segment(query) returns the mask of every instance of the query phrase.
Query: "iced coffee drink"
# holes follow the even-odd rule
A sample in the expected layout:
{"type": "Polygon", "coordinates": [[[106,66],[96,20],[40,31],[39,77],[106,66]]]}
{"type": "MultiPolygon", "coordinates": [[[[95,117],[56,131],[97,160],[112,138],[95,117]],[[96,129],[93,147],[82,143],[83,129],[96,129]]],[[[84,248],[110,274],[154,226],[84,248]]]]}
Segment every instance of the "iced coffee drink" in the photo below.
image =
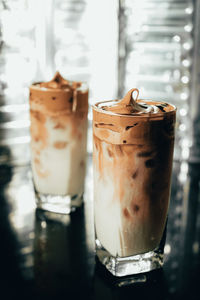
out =
{"type": "Polygon", "coordinates": [[[99,259],[108,269],[112,273],[117,276],[121,276],[149,271],[162,266],[163,262],[163,254],[164,236],[169,203],[174,141],[174,131],[176,108],[172,105],[164,102],[147,100],[142,100],[138,98],[139,93],[137,89],[131,89],[122,100],[100,102],[93,106],[93,161],[94,183],[94,209],[96,240],[96,252],[99,259]]]}
{"type": "Polygon", "coordinates": [[[31,149],[31,159],[33,179],[37,198],[38,207],[50,211],[64,213],[68,213],[75,208],[81,206],[84,189],[84,182],[86,166],[87,121],[88,107],[88,89],[85,83],[77,82],[73,82],[66,80],[57,72],[52,80],[48,82],[42,82],[33,84],[30,88],[31,149]]]}

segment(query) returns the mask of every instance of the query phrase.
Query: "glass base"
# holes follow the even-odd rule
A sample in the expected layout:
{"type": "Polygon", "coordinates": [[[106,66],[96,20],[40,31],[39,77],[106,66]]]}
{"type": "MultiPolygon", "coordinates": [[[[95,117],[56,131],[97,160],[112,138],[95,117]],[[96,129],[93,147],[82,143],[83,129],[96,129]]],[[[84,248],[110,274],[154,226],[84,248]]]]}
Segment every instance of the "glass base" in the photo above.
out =
{"type": "Polygon", "coordinates": [[[82,206],[83,202],[83,193],[74,195],[73,196],[69,195],[54,195],[44,194],[40,193],[35,190],[36,199],[36,203],[38,208],[43,210],[55,213],[64,214],[69,214],[77,209],[82,206]]]}
{"type": "Polygon", "coordinates": [[[121,257],[114,257],[106,250],[103,247],[98,239],[96,239],[96,254],[100,262],[106,267],[108,271],[112,273],[112,275],[119,277],[148,272],[153,270],[161,268],[163,265],[163,249],[161,248],[156,248],[156,249],[143,254],[133,255],[135,256],[121,257]]]}

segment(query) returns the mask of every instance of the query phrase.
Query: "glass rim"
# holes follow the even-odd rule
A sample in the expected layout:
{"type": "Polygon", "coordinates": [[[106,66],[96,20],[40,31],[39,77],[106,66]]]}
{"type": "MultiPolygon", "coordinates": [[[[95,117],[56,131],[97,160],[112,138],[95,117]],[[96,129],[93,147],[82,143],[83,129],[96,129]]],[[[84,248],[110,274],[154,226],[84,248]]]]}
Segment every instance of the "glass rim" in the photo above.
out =
{"type": "MultiPolygon", "coordinates": [[[[92,109],[100,113],[101,113],[112,116],[127,117],[138,117],[145,118],[149,117],[154,118],[168,114],[176,113],[177,109],[177,107],[173,104],[169,102],[163,101],[154,101],[160,104],[165,104],[163,103],[170,105],[173,109],[173,110],[162,112],[154,113],[148,112],[150,113],[141,113],[123,114],[117,113],[110,111],[104,110],[100,107],[97,106],[100,104],[115,102],[117,103],[119,100],[117,99],[115,100],[108,100],[96,102],[95,104],[91,105],[92,109]]],[[[146,102],[152,102],[153,100],[142,99],[138,99],[138,100],[146,102]]]]}
{"type": "MultiPolygon", "coordinates": [[[[46,81],[39,81],[37,82],[33,82],[29,87],[29,89],[41,90],[39,91],[44,92],[68,92],[72,90],[69,88],[63,88],[65,89],[59,88],[52,88],[44,87],[40,87],[39,84],[44,82],[46,81]]],[[[75,89],[76,91],[85,92],[89,91],[89,87],[87,82],[85,81],[80,81],[70,80],[68,81],[72,84],[73,82],[77,82],[81,83],[81,86],[75,89]]]]}

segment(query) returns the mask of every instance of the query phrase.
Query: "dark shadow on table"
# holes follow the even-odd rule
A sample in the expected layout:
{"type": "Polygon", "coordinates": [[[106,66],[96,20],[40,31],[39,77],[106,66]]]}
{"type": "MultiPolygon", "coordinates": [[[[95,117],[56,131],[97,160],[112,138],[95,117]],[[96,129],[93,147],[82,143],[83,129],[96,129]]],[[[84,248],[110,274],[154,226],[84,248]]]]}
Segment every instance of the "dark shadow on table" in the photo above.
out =
{"type": "Polygon", "coordinates": [[[161,300],[168,299],[168,294],[166,280],[164,274],[163,269],[159,269],[148,273],[143,273],[139,275],[128,276],[124,277],[117,277],[113,276],[102,266],[97,259],[96,264],[94,280],[94,299],[98,300],[103,299],[105,300],[110,299],[122,300],[125,299],[139,299],[141,300],[146,299],[150,299],[161,300]]]}
{"type": "Polygon", "coordinates": [[[91,212],[91,203],[86,201],[86,205],[78,211],[63,219],[48,217],[46,213],[33,209],[27,213],[22,207],[22,216],[25,216],[24,230],[11,222],[11,217],[17,213],[14,208],[18,201],[24,203],[31,200],[20,194],[23,199],[15,197],[12,189],[12,199],[4,192],[11,190],[10,182],[14,182],[16,190],[18,190],[18,183],[27,187],[32,194],[32,187],[26,179],[27,169],[13,168],[5,165],[0,167],[0,234],[1,238],[0,247],[1,266],[0,271],[0,281],[1,295],[5,294],[3,300],[19,298],[20,299],[34,299],[38,300],[53,299],[80,299],[84,298],[88,300],[143,299],[147,298],[168,300],[199,299],[200,257],[200,164],[188,164],[189,168],[185,181],[180,181],[181,165],[178,161],[174,166],[172,181],[172,188],[171,201],[168,220],[167,237],[166,243],[168,251],[163,269],[146,274],[140,279],[136,276],[133,282],[131,277],[125,285],[120,283],[120,279],[113,277],[102,265],[95,261],[94,250],[92,246],[93,240],[93,224],[91,212]],[[27,255],[23,251],[28,246],[31,250],[27,255]],[[26,264],[26,258],[30,258],[31,266],[26,264]],[[16,174],[20,179],[15,184],[16,174]],[[33,223],[28,219],[32,216],[33,223]]]}
{"type": "Polygon", "coordinates": [[[80,296],[85,299],[91,299],[91,285],[92,283],[89,270],[92,270],[94,262],[91,260],[91,256],[87,247],[85,230],[84,209],[82,208],[69,216],[66,216],[64,222],[53,220],[48,218],[45,213],[40,210],[36,210],[35,236],[34,251],[34,267],[36,290],[37,300],[39,296],[41,299],[76,299],[80,296]]]}
{"type": "Polygon", "coordinates": [[[33,292],[32,288],[27,281],[25,281],[22,275],[20,265],[24,264],[23,263],[23,258],[20,254],[20,246],[12,227],[10,221],[9,216],[12,212],[12,205],[9,203],[4,191],[11,180],[13,175],[13,168],[7,165],[1,165],[0,170],[0,238],[1,236],[0,245],[0,285],[1,299],[13,299],[18,298],[23,299],[27,298],[32,299],[33,292]]]}

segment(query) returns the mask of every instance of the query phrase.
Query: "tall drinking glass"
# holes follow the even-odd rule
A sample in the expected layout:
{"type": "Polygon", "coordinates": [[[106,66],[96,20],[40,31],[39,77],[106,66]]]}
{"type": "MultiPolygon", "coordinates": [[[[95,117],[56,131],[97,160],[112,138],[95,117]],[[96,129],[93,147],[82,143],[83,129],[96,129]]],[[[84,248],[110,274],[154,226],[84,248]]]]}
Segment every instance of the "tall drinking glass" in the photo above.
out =
{"type": "Polygon", "coordinates": [[[100,102],[93,106],[93,160],[94,182],[94,209],[96,240],[96,253],[98,258],[114,276],[122,276],[145,272],[161,267],[163,263],[163,251],[165,240],[166,227],[170,193],[170,184],[172,168],[174,141],[174,130],[176,111],[175,106],[162,101],[138,100],[138,89],[131,89],[121,101],[117,100],[100,102]]]}
{"type": "Polygon", "coordinates": [[[81,206],[83,198],[85,173],[86,167],[87,124],[88,102],[88,89],[86,85],[80,82],[71,82],[66,80],[57,72],[52,80],[48,82],[35,83],[30,88],[30,107],[31,129],[31,158],[33,178],[37,201],[37,206],[42,209],[53,212],[62,213],[69,213],[76,208],[81,206]]]}

